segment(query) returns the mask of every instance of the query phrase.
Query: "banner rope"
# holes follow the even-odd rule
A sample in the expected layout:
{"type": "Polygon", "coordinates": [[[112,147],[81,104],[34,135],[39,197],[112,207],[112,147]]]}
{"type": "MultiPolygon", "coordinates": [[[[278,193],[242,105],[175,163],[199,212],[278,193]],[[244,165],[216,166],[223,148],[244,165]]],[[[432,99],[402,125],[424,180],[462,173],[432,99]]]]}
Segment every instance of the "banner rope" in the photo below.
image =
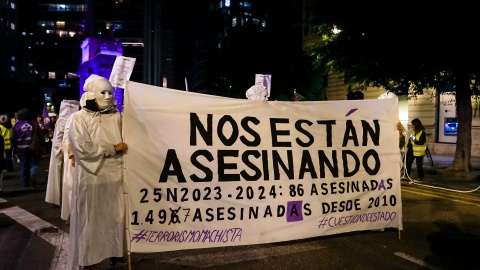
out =
{"type": "MultiPolygon", "coordinates": [[[[474,189],[470,190],[465,190],[467,191],[453,189],[440,187],[431,185],[422,184],[422,182],[417,179],[412,179],[408,173],[406,167],[407,151],[403,151],[406,153],[404,155],[402,164],[403,174],[400,179],[407,179],[409,180],[409,184],[412,184],[420,186],[427,187],[434,189],[438,189],[442,190],[455,192],[462,193],[471,193],[476,191],[480,189],[480,186],[474,189]]],[[[406,132],[404,132],[405,142],[406,140],[405,145],[407,145],[408,141],[408,136],[406,136],[406,132]]]]}

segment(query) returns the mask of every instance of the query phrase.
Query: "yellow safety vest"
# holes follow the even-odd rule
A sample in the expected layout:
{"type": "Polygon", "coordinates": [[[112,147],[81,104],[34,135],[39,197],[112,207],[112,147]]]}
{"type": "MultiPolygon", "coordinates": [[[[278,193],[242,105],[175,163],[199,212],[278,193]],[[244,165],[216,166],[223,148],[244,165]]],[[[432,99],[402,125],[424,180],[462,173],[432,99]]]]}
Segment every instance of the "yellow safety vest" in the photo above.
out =
{"type": "Polygon", "coordinates": [[[416,156],[425,156],[426,150],[426,144],[420,145],[415,143],[417,140],[422,134],[423,130],[421,131],[417,134],[416,135],[414,129],[411,134],[414,136],[415,136],[415,141],[414,139],[412,143],[413,155],[416,156]]]}
{"type": "Polygon", "coordinates": [[[4,140],[4,149],[11,149],[11,144],[10,140],[13,130],[13,128],[9,128],[9,129],[6,128],[2,125],[0,125],[0,132],[4,140]]]}

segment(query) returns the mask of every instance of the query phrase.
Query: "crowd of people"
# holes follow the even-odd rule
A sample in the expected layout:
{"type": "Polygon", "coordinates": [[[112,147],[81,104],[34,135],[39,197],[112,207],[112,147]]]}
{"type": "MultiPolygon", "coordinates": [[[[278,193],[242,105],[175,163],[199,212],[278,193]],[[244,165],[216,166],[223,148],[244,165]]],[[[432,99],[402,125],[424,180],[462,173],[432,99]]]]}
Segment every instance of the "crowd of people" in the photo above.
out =
{"type": "Polygon", "coordinates": [[[13,118],[8,114],[2,114],[0,117],[0,153],[2,153],[0,156],[0,192],[2,188],[3,177],[14,171],[14,162],[20,162],[21,179],[23,186],[31,186],[36,187],[36,177],[38,170],[38,164],[43,155],[49,151],[51,143],[51,137],[48,135],[53,132],[55,128],[56,117],[54,116],[48,118],[50,125],[46,125],[42,116],[38,117],[36,121],[33,118],[31,112],[27,109],[20,109],[13,118]]]}
{"type": "MultiPolygon", "coordinates": [[[[122,138],[122,115],[116,108],[112,94],[112,86],[108,80],[100,76],[92,75],[85,81],[84,88],[85,92],[79,101],[71,100],[62,101],[58,118],[51,120],[56,124],[49,127],[40,114],[36,121],[27,109],[18,110],[13,119],[0,119],[1,138],[0,143],[1,158],[0,168],[6,172],[13,171],[13,162],[18,157],[20,164],[22,185],[27,186],[31,185],[35,187],[39,161],[45,151],[50,152],[49,173],[45,201],[61,206],[61,218],[70,223],[68,264],[67,269],[74,269],[79,265],[87,268],[109,258],[112,265],[124,260],[123,256],[126,252],[123,172],[123,155],[128,149],[122,138]]],[[[411,121],[414,128],[407,144],[407,167],[409,175],[413,160],[417,159],[418,177],[423,178],[421,163],[425,150],[425,129],[418,118],[411,121]]],[[[404,125],[398,124],[400,148],[405,147],[404,125]]]]}
{"type": "Polygon", "coordinates": [[[70,240],[67,269],[75,269],[78,265],[87,268],[109,258],[112,265],[125,260],[123,255],[126,253],[124,200],[123,179],[123,153],[128,149],[122,138],[122,117],[115,104],[110,81],[100,76],[92,75],[85,81],[84,88],[85,92],[79,101],[67,100],[62,101],[58,118],[50,120],[50,127],[40,114],[35,120],[28,109],[20,109],[13,119],[4,116],[1,120],[0,157],[1,175],[14,170],[13,163],[17,158],[20,164],[22,185],[36,187],[39,160],[46,153],[50,153],[46,198],[47,202],[61,206],[61,218],[70,223],[70,240]]]}

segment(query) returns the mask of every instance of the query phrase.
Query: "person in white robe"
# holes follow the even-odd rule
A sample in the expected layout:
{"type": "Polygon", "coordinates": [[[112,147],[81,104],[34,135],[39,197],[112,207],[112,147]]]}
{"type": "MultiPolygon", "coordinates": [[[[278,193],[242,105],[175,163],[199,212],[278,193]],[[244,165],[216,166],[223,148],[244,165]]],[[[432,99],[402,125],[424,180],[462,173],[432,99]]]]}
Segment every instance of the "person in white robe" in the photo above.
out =
{"type": "Polygon", "coordinates": [[[74,172],[74,163],[75,161],[72,149],[71,148],[69,140],[69,127],[73,118],[74,112],[68,118],[65,124],[64,134],[62,143],[63,161],[63,174],[62,195],[61,214],[61,218],[69,222],[71,202],[72,198],[72,191],[74,172]]]}
{"type": "Polygon", "coordinates": [[[85,82],[84,88],[85,92],[80,102],[83,109],[74,114],[68,130],[70,144],[75,160],[70,223],[70,244],[67,269],[71,269],[77,265],[88,266],[96,264],[107,258],[120,258],[124,255],[125,209],[123,183],[123,155],[128,146],[123,142],[121,130],[122,121],[121,115],[115,107],[112,96],[112,87],[109,81],[101,76],[91,75],[85,82]]]}
{"type": "Polygon", "coordinates": [[[73,113],[79,110],[79,102],[75,100],[63,100],[60,106],[59,117],[56,123],[52,140],[52,147],[51,151],[47,185],[45,201],[52,204],[61,205],[62,199],[63,167],[63,158],[62,143],[64,135],[64,131],[67,118],[73,113]]]}

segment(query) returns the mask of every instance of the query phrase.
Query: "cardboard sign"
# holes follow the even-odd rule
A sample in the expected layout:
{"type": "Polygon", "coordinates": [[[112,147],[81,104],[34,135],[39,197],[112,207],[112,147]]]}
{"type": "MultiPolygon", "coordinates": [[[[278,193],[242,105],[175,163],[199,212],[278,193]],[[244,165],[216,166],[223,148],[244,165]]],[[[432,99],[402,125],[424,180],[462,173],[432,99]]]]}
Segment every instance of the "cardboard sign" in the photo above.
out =
{"type": "Polygon", "coordinates": [[[125,82],[130,79],[130,77],[134,67],[136,59],[134,58],[127,57],[121,56],[117,56],[114,64],[112,70],[109,80],[113,87],[118,88],[125,88],[125,82]]]}

